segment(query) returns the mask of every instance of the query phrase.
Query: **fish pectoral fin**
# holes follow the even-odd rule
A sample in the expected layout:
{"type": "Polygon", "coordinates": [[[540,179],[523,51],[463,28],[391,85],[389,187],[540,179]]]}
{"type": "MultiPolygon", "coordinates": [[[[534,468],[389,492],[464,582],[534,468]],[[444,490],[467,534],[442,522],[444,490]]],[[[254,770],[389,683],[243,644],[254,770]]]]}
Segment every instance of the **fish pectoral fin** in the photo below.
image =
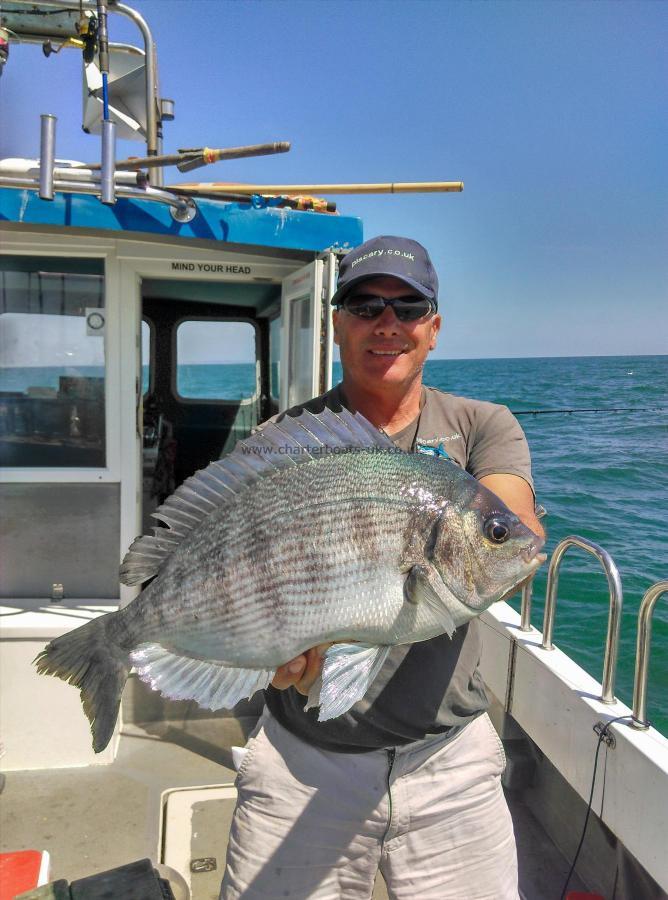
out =
{"type": "Polygon", "coordinates": [[[344,713],[363,697],[385,661],[390,650],[389,646],[370,645],[362,643],[337,643],[329,647],[325,656],[322,674],[322,685],[319,692],[320,713],[318,717],[318,721],[326,721],[344,713]]]}
{"type": "Polygon", "coordinates": [[[313,707],[316,707],[320,705],[320,695],[322,687],[322,677],[321,674],[311,686],[307,698],[306,704],[304,708],[305,711],[313,707]]]}
{"type": "Polygon", "coordinates": [[[447,634],[451,636],[455,629],[456,625],[447,604],[449,597],[447,590],[440,577],[433,567],[422,565],[413,565],[409,572],[404,583],[404,596],[407,601],[414,604],[426,603],[431,609],[447,634]]]}
{"type": "Polygon", "coordinates": [[[267,688],[274,674],[273,670],[233,668],[214,661],[196,659],[180,655],[167,650],[157,643],[145,643],[136,648],[130,655],[139,677],[153,689],[159,691],[164,697],[175,700],[195,700],[201,707],[213,710],[233,708],[240,700],[250,698],[256,691],[267,688]]]}

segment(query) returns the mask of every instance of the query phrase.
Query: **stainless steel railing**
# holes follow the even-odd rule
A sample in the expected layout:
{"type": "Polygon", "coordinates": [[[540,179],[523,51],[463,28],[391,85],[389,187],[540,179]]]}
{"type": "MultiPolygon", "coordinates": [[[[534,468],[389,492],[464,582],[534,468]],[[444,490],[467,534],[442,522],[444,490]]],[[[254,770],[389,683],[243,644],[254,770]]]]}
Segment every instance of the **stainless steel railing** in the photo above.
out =
{"type": "MultiPolygon", "coordinates": [[[[115,193],[117,197],[137,199],[159,203],[169,207],[171,215],[177,222],[184,223],[192,221],[197,211],[195,203],[190,199],[180,197],[167,191],[151,187],[134,187],[129,185],[117,184],[115,188],[115,193]]],[[[92,194],[99,197],[101,192],[101,183],[97,180],[90,183],[69,181],[54,178],[52,182],[52,187],[55,192],[69,193],[92,194]]],[[[0,187],[7,187],[32,190],[40,190],[40,179],[29,176],[19,177],[0,176],[0,187]]]]}
{"type": "Polygon", "coordinates": [[[559,569],[565,552],[571,547],[578,547],[596,557],[604,568],[609,588],[609,612],[602,680],[602,703],[615,703],[614,693],[623,595],[621,580],[617,567],[609,553],[593,542],[578,536],[568,536],[557,545],[551,558],[548,570],[543,629],[542,647],[546,650],[555,649],[552,640],[555,616],[559,569]]]}
{"type": "Polygon", "coordinates": [[[532,628],[530,620],[531,615],[533,588],[533,578],[532,578],[524,584],[522,588],[521,601],[521,619],[520,630],[524,632],[529,632],[532,628]]]}
{"type": "MultiPolygon", "coordinates": [[[[532,601],[533,585],[533,577],[529,581],[524,584],[522,588],[521,611],[521,621],[520,630],[526,632],[532,631],[530,622],[532,601]]],[[[541,519],[548,515],[547,509],[541,504],[537,504],[535,508],[536,518],[541,519]]]]}
{"type": "MultiPolygon", "coordinates": [[[[610,589],[610,604],[601,701],[608,703],[614,702],[614,687],[623,596],[620,577],[616,565],[608,553],[596,544],[581,537],[569,536],[557,545],[549,565],[542,647],[547,650],[555,649],[552,641],[556,604],[559,568],[564,554],[570,546],[578,546],[598,558],[604,568],[610,589]]],[[[652,632],[652,618],[655,606],[661,596],[668,593],[668,580],[662,580],[650,587],[645,593],[641,602],[638,619],[632,716],[631,726],[639,730],[647,730],[650,726],[647,716],[647,688],[652,632]]],[[[522,591],[520,631],[527,632],[533,630],[530,621],[531,614],[533,579],[523,585],[522,591]]]]}
{"type": "Polygon", "coordinates": [[[650,728],[646,716],[646,706],[648,671],[651,645],[652,619],[654,608],[661,595],[668,593],[668,579],[656,583],[646,591],[641,602],[638,619],[637,644],[633,699],[633,717],[632,726],[640,730],[650,728]]]}

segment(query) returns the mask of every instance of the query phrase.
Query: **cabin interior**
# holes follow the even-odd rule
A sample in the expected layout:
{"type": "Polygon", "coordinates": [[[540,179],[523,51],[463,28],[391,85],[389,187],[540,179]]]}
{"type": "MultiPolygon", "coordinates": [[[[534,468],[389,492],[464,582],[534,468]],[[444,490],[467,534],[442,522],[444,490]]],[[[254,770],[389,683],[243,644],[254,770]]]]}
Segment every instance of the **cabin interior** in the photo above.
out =
{"type": "Polygon", "coordinates": [[[277,368],[280,356],[280,286],[272,284],[249,285],[201,283],[147,279],[142,286],[143,504],[144,530],[151,525],[150,512],[189,476],[231,450],[237,441],[249,435],[255,426],[278,411],[280,391],[277,368]],[[199,363],[196,369],[184,362],[196,348],[207,363],[199,363]],[[226,347],[235,346],[234,363],[229,363],[226,347]]]}

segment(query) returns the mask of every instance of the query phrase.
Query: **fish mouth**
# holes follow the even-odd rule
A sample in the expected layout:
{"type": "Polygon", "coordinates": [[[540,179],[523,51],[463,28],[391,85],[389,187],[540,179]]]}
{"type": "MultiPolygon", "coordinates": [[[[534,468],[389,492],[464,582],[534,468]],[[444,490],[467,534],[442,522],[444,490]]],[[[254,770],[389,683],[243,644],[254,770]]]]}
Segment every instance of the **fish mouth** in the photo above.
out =
{"type": "Polygon", "coordinates": [[[524,573],[519,579],[500,599],[504,599],[512,595],[531,581],[534,577],[537,570],[547,559],[547,554],[539,551],[543,544],[542,540],[539,545],[532,544],[522,551],[521,555],[530,571],[524,573]]]}
{"type": "Polygon", "coordinates": [[[538,544],[533,543],[521,551],[521,556],[523,560],[535,570],[547,560],[547,554],[543,552],[539,552],[543,545],[542,541],[538,544]]]}

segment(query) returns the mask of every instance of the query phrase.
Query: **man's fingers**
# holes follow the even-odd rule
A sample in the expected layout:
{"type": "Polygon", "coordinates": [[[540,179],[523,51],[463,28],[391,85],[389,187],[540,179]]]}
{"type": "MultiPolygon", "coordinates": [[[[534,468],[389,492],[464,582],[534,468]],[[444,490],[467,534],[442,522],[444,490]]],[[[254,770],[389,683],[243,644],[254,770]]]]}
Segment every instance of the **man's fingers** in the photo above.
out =
{"type": "Polygon", "coordinates": [[[296,684],[301,678],[307,665],[307,658],[305,654],[302,654],[277,669],[271,685],[280,690],[284,690],[296,684]]]}
{"type": "Polygon", "coordinates": [[[301,694],[308,695],[310,689],[321,673],[324,656],[331,642],[314,647],[280,667],[276,671],[272,684],[276,689],[283,690],[294,685],[301,694]]]}
{"type": "Polygon", "coordinates": [[[300,679],[296,682],[295,686],[298,692],[304,695],[308,695],[310,689],[319,676],[322,668],[323,657],[318,652],[318,648],[311,648],[306,653],[307,662],[303,674],[300,679]]]}

